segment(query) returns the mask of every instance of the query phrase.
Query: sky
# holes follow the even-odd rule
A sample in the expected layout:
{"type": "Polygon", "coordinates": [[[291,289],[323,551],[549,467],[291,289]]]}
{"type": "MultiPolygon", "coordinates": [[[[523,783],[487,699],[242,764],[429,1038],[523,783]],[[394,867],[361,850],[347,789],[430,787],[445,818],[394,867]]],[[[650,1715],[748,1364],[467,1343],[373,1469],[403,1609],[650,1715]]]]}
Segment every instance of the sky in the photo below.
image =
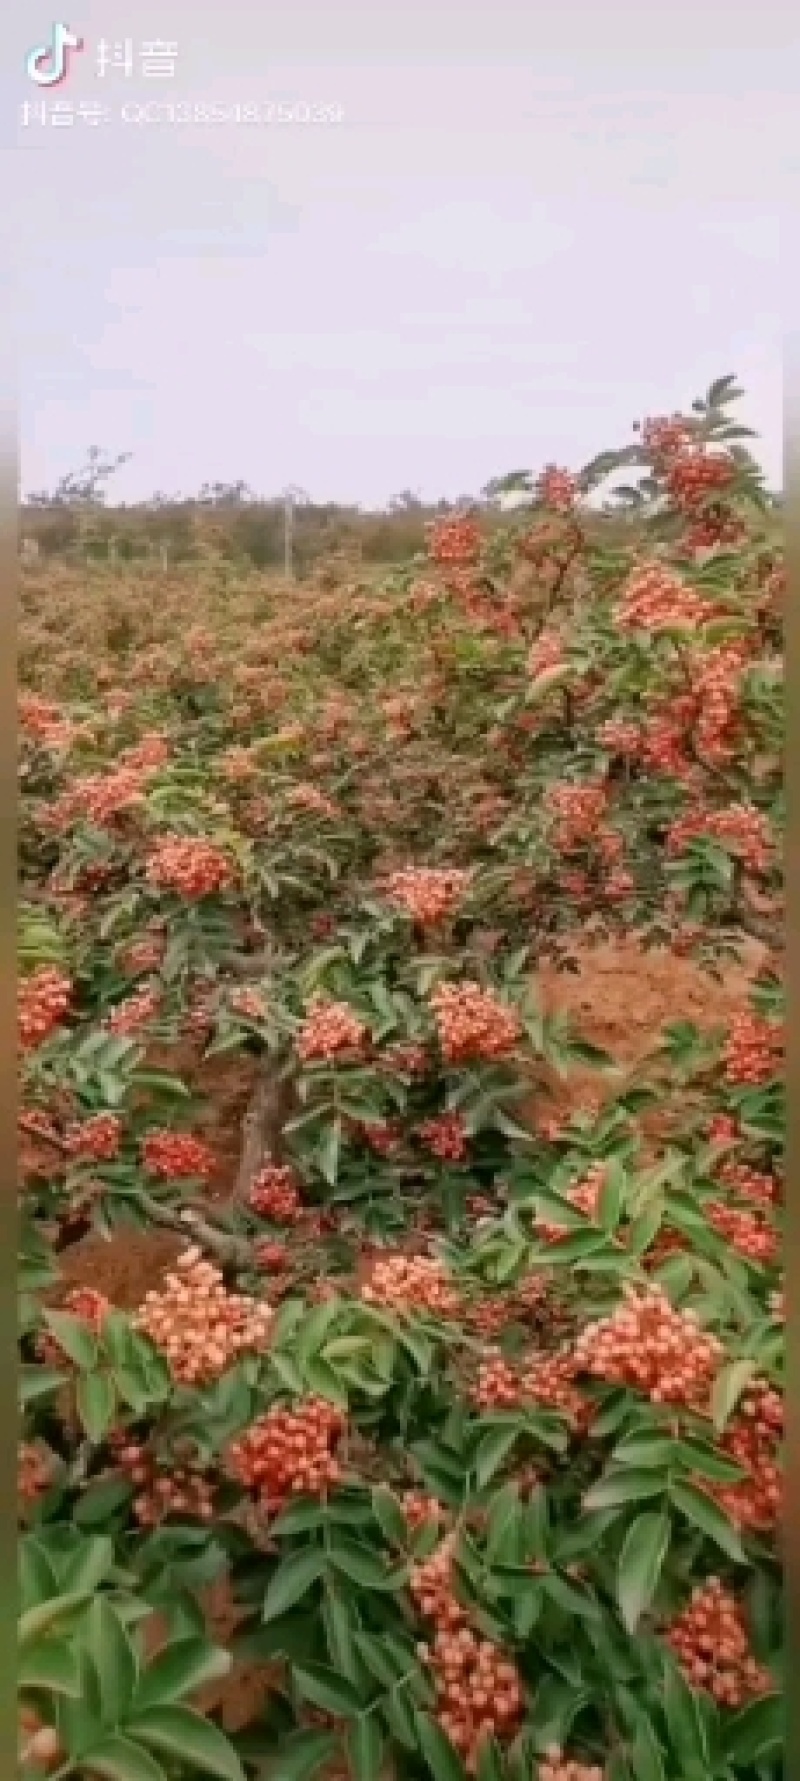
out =
{"type": "Polygon", "coordinates": [[[25,75],[25,53],[49,37],[51,15],[35,6],[9,28],[11,66],[0,77],[16,260],[21,487],[50,488],[94,446],[132,454],[111,485],[120,500],[196,491],[203,482],[243,480],[262,495],[296,484],[314,498],[380,505],[403,488],[431,497],[476,493],[493,476],[554,461],[576,469],[599,450],[629,442],[634,420],[687,406],[715,377],[734,372],[746,392],[740,416],[761,434],[755,449],[773,487],[783,482],[781,218],[796,160],[791,124],[800,38],[784,3],[733,11],[659,0],[637,7],[562,0],[557,9],[518,4],[309,5],[262,9],[245,0],[221,6],[81,0],[64,21],[85,41],[58,89],[37,89],[25,75]],[[157,122],[152,107],[211,105],[224,106],[224,122],[157,122]],[[146,73],[145,45],[157,40],[176,49],[173,74],[146,73]],[[310,107],[328,105],[342,121],[300,122],[310,107]],[[296,122],[268,122],[277,101],[296,106],[296,122]],[[245,104],[259,121],[236,121],[245,104]]]}

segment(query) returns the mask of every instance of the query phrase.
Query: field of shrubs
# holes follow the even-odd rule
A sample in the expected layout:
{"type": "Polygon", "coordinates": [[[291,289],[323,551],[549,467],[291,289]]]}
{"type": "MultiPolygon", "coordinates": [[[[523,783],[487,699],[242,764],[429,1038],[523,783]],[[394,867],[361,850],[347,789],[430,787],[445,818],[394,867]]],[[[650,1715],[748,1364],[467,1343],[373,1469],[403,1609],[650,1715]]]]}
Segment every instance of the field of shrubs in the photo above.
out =
{"type": "Polygon", "coordinates": [[[379,580],[291,586],[211,560],[179,573],[35,566],[22,572],[19,876],[20,1436],[19,1775],[28,1781],[675,1781],[778,1781],[783,1741],[781,1514],[783,1395],[782,552],[728,378],[683,416],[655,419],[579,473],[547,466],[530,507],[501,528],[451,514],[429,528],[426,552],[379,580]],[[587,499],[624,468],[641,492],[608,537],[587,499]],[[656,971],[663,989],[658,1023],[644,1031],[656,971]]]}

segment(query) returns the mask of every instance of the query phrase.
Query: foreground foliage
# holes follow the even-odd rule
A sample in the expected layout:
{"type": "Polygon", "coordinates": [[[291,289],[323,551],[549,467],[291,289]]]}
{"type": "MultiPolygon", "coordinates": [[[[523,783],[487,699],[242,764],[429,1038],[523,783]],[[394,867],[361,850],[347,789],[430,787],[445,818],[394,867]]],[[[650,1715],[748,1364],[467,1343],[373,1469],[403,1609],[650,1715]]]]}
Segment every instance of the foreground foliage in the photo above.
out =
{"type": "Polygon", "coordinates": [[[428,564],[378,588],[270,599],[260,583],[211,578],[123,610],[62,578],[28,596],[21,703],[21,1439],[20,1774],[133,1781],[331,1776],[408,1781],[775,1781],[782,1747],[781,1588],[783,993],[780,963],[782,791],[782,561],[766,528],[760,480],[727,410],[737,391],[723,379],[689,417],[647,423],[636,445],[574,476],[548,468],[518,532],[484,538],[473,519],[447,519],[430,532],[428,564]],[[634,1076],[546,1010],[537,981],[544,961],[565,968],[587,936],[631,932],[724,973],[755,936],[763,958],[749,999],[719,1034],[677,1021],[634,1076]],[[119,1309],[88,1281],[67,1291],[63,1264],[88,1230],[123,1244],[132,1226],[175,1234],[175,1260],[135,1309],[119,1309]],[[237,1059],[252,1090],[237,1177],[224,1182],[197,1088],[199,1057],[237,1059]],[[629,547],[585,527],[586,495],[623,462],[643,468],[629,547]],[[265,1704],[243,1731],[223,1731],[215,1688],[244,1659],[264,1666],[265,1704]],[[547,1091],[576,1063],[597,1073],[597,1096],[568,1116],[554,1114],[547,1091]],[[236,1630],[217,1644],[204,1605],[209,1585],[227,1579],[236,1630]]]}

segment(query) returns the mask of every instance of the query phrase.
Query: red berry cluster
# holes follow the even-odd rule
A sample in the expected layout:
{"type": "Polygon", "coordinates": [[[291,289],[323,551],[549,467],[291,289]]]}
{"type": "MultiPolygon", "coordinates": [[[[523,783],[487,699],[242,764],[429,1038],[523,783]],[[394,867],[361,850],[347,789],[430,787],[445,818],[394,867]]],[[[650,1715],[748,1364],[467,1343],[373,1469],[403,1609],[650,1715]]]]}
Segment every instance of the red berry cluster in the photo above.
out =
{"type": "Polygon", "coordinates": [[[733,1159],[726,1159],[717,1169],[717,1178],[731,1192],[765,1210],[779,1202],[781,1195],[780,1184],[772,1174],[733,1159]]]}
{"type": "Polygon", "coordinates": [[[724,1057],[725,1080],[733,1086],[759,1086],[771,1081],[780,1074],[784,1050],[784,1031],[782,1022],[761,1017],[748,1008],[732,1016],[724,1057]]]}
{"type": "MultiPolygon", "coordinates": [[[[694,434],[691,425],[679,414],[668,417],[652,417],[645,420],[641,427],[642,442],[645,449],[657,463],[663,465],[683,452],[694,434]]],[[[635,430],[640,430],[637,422],[635,430]]]]}
{"type": "Polygon", "coordinates": [[[451,917],[459,907],[470,882],[470,875],[467,871],[427,868],[409,869],[391,874],[386,887],[389,900],[401,906],[419,928],[428,929],[451,917]]]}
{"type": "Polygon", "coordinates": [[[171,1514],[208,1523],[214,1518],[214,1491],[200,1462],[180,1465],[166,1469],[140,1444],[122,1437],[111,1443],[121,1469],[138,1490],[133,1502],[133,1511],[141,1526],[158,1527],[171,1514]]]}
{"type": "Polygon", "coordinates": [[[291,1262],[289,1250],[285,1244],[267,1239],[257,1239],[253,1245],[253,1257],[257,1266],[266,1273],[273,1275],[281,1275],[289,1269],[291,1262]]]}
{"type": "Polygon", "coordinates": [[[605,783],[593,784],[585,782],[581,784],[561,783],[549,787],[543,801],[546,814],[554,820],[553,844],[561,853],[568,854],[581,851],[589,845],[596,845],[598,830],[608,806],[608,790],[605,783]]]}
{"type": "Polygon", "coordinates": [[[138,742],[125,749],[120,756],[120,762],[122,766],[135,769],[157,769],[167,764],[171,757],[170,744],[164,736],[155,731],[149,731],[142,735],[138,742]]]}
{"type": "Polygon", "coordinates": [[[149,1024],[160,1011],[162,998],[158,991],[145,984],[131,995],[118,1004],[103,1023],[107,1032],[117,1036],[129,1035],[140,1031],[149,1024]]]}
{"type": "Polygon", "coordinates": [[[526,666],[528,676],[534,680],[547,673],[562,666],[565,659],[563,638],[556,632],[545,630],[540,634],[529,651],[526,666]]]}
{"type": "Polygon", "coordinates": [[[18,1023],[18,1041],[21,1050],[28,1051],[40,1046],[56,1029],[70,1009],[72,1000],[72,983],[67,975],[56,968],[42,966],[20,982],[17,997],[18,1023]]]}
{"type": "Polygon", "coordinates": [[[428,1053],[423,1045],[414,1042],[400,1041],[387,1046],[381,1055],[379,1062],[381,1068],[389,1073],[414,1080],[425,1076],[429,1067],[428,1053]]]}
{"type": "Polygon", "coordinates": [[[433,991],[430,999],[435,1017],[442,1054],[448,1064],[461,1064],[476,1061],[489,1061],[506,1056],[513,1051],[522,1035],[522,1024],[516,1011],[505,1005],[493,991],[482,988],[477,982],[465,981],[458,984],[443,984],[433,991]]]}
{"type": "Polygon", "coordinates": [[[722,1344],[711,1334],[702,1330],[696,1313],[676,1311],[662,1287],[656,1285],[642,1292],[628,1284],[623,1290],[623,1301],[611,1315],[586,1326],[576,1340],[575,1355],[580,1368],[593,1376],[641,1391],[656,1402],[702,1406],[724,1356],[722,1344]]]}
{"type": "Polygon", "coordinates": [[[33,1504],[48,1490],[52,1475],[52,1461],[41,1447],[33,1443],[19,1442],[17,1453],[17,1493],[20,1504],[33,1504]]]}
{"type": "Polygon", "coordinates": [[[206,840],[180,836],[168,836],[161,840],[146,862],[145,875],[149,884],[155,889],[174,892],[188,900],[199,899],[225,890],[233,884],[235,875],[232,863],[221,849],[206,840]]]}
{"type": "Polygon", "coordinates": [[[257,1495],[265,1511],[277,1512],[291,1496],[300,1494],[323,1499],[339,1482],[343,1473],[335,1449],[347,1427],[343,1413],[324,1400],[313,1397],[294,1409],[272,1408],[228,1448],[227,1463],[231,1476],[257,1495]]]}
{"type": "Polygon", "coordinates": [[[404,1133],[402,1122],[397,1119],[365,1122],[367,1121],[354,1120],[348,1124],[354,1138],[358,1139],[377,1155],[383,1157],[390,1157],[397,1154],[402,1146],[404,1133]]]}
{"type": "Polygon", "coordinates": [[[559,512],[568,512],[574,507],[578,493],[578,479],[567,470],[553,465],[546,465],[536,482],[536,494],[539,501],[545,506],[559,512]]]}
{"type": "Polygon", "coordinates": [[[736,462],[726,453],[713,453],[700,449],[683,451],[670,463],[665,472],[665,484],[668,495],[683,511],[691,513],[704,503],[708,497],[730,488],[737,475],[736,462]]]}
{"type": "Polygon", "coordinates": [[[717,1487],[714,1494],[719,1505],[736,1525],[761,1530],[773,1529],[781,1517],[783,1497],[782,1472],[779,1459],[779,1451],[784,1429],[784,1405],[781,1395],[764,1380],[752,1380],[725,1432],[722,1442],[723,1451],[748,1474],[742,1481],[717,1487]]]}
{"type": "Polygon", "coordinates": [[[157,970],[163,960],[166,944],[164,937],[155,935],[132,943],[121,950],[119,957],[120,966],[130,977],[157,970]]]}
{"type": "Polygon", "coordinates": [[[65,1139],[70,1155],[82,1160],[103,1161],[113,1161],[119,1153],[122,1137],[122,1122],[118,1116],[111,1114],[97,1114],[79,1123],[74,1123],[67,1127],[65,1139]]]}
{"type": "Polygon", "coordinates": [[[447,566],[472,565],[479,560],[481,549],[481,528],[475,520],[467,516],[433,523],[428,529],[427,549],[432,561],[447,566]]]}
{"type": "Polygon", "coordinates": [[[431,1643],[418,1646],[418,1654],[431,1672],[437,1696],[437,1717],[443,1731],[462,1758],[470,1774],[476,1771],[482,1747],[490,1737],[505,1745],[513,1738],[524,1712],[522,1682],[515,1664],[497,1646],[473,1631],[454,1591],[452,1576],[453,1540],[447,1537],[429,1560],[411,1570],[410,1590],[423,1617],[432,1622],[435,1630],[431,1643]]]}
{"type": "Polygon", "coordinates": [[[746,526],[726,503],[718,502],[705,507],[699,515],[687,528],[683,537],[683,543],[688,550],[694,552],[722,547],[734,548],[746,541],[748,535],[746,526]]]}
{"type": "Polygon", "coordinates": [[[302,1217],[303,1210],[298,1179],[293,1168],[288,1165],[269,1164],[260,1170],[253,1180],[248,1195],[248,1203],[254,1212],[272,1222],[293,1225],[298,1223],[302,1217]]]}
{"type": "Polygon", "coordinates": [[[695,1588],[686,1608],[665,1632],[665,1639],[675,1654],[690,1685],[711,1695],[719,1706],[735,1709],[773,1690],[774,1684],[769,1674],[753,1657],[741,1605],[716,1576],[695,1588]]]}
{"type": "Polygon", "coordinates": [[[538,1770],[538,1781],[604,1781],[605,1770],[602,1766],[567,1757],[559,1746],[554,1745],[548,1748],[538,1770]]]}
{"type": "MultiPolygon", "coordinates": [[[[596,1163],[591,1166],[582,1180],[572,1188],[567,1191],[564,1197],[570,1205],[590,1219],[594,1219],[597,1215],[601,1193],[605,1184],[607,1173],[605,1166],[601,1163],[596,1163]]],[[[535,1225],[537,1234],[547,1241],[557,1241],[563,1238],[568,1227],[543,1219],[537,1219],[535,1225]]]]}
{"type": "Polygon", "coordinates": [[[258,991],[248,988],[240,988],[230,990],[228,1001],[232,1012],[246,1019],[257,1022],[265,1019],[267,1014],[267,1007],[263,995],[258,991]]]}
{"type": "Polygon", "coordinates": [[[763,873],[769,869],[775,857],[774,840],[766,816],[752,807],[734,805],[723,811],[696,812],[678,819],[671,827],[666,838],[666,853],[673,857],[682,852],[690,841],[703,836],[716,840],[741,859],[743,864],[752,872],[763,873]]]}
{"type": "Polygon", "coordinates": [[[614,612],[614,621],[618,630],[623,633],[640,630],[653,634],[678,628],[696,630],[716,615],[714,605],[685,583],[676,572],[659,563],[651,563],[634,570],[626,580],[614,612]]]}
{"type": "Polygon", "coordinates": [[[469,1152],[469,1136],[463,1117],[456,1112],[449,1112],[424,1121],[417,1129],[417,1135],[422,1143],[432,1155],[443,1161],[459,1163],[465,1160],[469,1152]]]}
{"type": "Polygon", "coordinates": [[[140,1147],[142,1160],[148,1173],[160,1179],[172,1181],[191,1179],[209,1180],[214,1173],[216,1161],[213,1151],[202,1140],[187,1134],[158,1130],[150,1133],[143,1139],[140,1147]]]}
{"type": "Polygon", "coordinates": [[[242,1354],[264,1351],[275,1315],[270,1307],[247,1296],[227,1292],[221,1271],[205,1260],[199,1249],[193,1247],[180,1256],[173,1272],[167,1275],[161,1290],[148,1292],[135,1318],[135,1324],[164,1355],[174,1379],[182,1384],[201,1385],[220,1377],[242,1354]]]}
{"type": "Polygon", "coordinates": [[[365,1302],[399,1312],[422,1311],[448,1318],[457,1316],[460,1308],[460,1299],[442,1263],[434,1258],[422,1256],[410,1257],[396,1255],[376,1263],[361,1290],[361,1297],[365,1302]]]}
{"type": "Polygon", "coordinates": [[[757,1265],[768,1265],[776,1260],[780,1249],[777,1232],[769,1219],[762,1213],[735,1208],[722,1202],[711,1202],[707,1208],[710,1225],[739,1253],[746,1259],[757,1265]]]}
{"type": "Polygon", "coordinates": [[[401,1493],[400,1500],[405,1520],[410,1530],[415,1531],[422,1527],[439,1526],[446,1520],[446,1511],[436,1497],[417,1490],[408,1490],[401,1493]]]}
{"type": "Polygon", "coordinates": [[[356,1059],[363,1053],[368,1036],[367,1026],[346,1003],[326,999],[320,996],[313,998],[296,1042],[297,1055],[303,1063],[328,1062],[343,1058],[356,1059]]]}

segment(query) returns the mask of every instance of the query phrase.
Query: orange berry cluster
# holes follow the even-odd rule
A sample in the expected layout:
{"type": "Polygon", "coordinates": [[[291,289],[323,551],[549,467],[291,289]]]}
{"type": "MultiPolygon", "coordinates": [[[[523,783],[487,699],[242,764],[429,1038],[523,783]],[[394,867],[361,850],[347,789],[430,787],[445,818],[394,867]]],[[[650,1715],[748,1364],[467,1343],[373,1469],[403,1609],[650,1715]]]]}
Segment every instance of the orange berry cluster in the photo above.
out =
{"type": "Polygon", "coordinates": [[[194,900],[225,890],[233,884],[235,875],[232,864],[223,851],[210,842],[201,839],[179,836],[167,836],[160,841],[146,862],[145,875],[148,882],[155,889],[175,892],[185,899],[194,900]]]}
{"type": "Polygon", "coordinates": [[[730,1084],[737,1086],[759,1086],[772,1080],[779,1075],[784,1052],[784,1035],[782,1023],[758,1016],[753,1010],[745,1009],[732,1017],[724,1055],[725,1080],[730,1084]]]}
{"type": "Polygon", "coordinates": [[[390,875],[387,885],[387,893],[390,900],[400,905],[421,929],[431,928],[454,914],[462,900],[470,881],[470,875],[467,871],[418,868],[397,872],[390,875]]]}
{"type": "Polygon", "coordinates": [[[784,1405],[781,1395],[764,1380],[754,1380],[750,1384],[726,1430],[721,1445],[730,1458],[747,1473],[742,1481],[717,1487],[714,1494],[719,1505],[737,1526],[764,1530],[773,1528],[780,1518],[783,1499],[782,1471],[779,1461],[779,1448],[784,1428],[784,1405]]]}
{"type": "Polygon", "coordinates": [[[248,1195],[248,1204],[260,1216],[273,1222],[293,1225],[301,1221],[303,1210],[298,1179],[292,1167],[287,1165],[268,1164],[253,1179],[248,1195]]]}
{"type": "Polygon", "coordinates": [[[471,565],[479,560],[481,549],[481,528],[475,520],[467,516],[433,523],[427,530],[428,534],[427,549],[432,561],[446,566],[471,565]]]}
{"type": "Polygon", "coordinates": [[[695,630],[715,616],[715,609],[712,603],[686,584],[677,573],[658,563],[653,563],[634,570],[626,581],[614,612],[614,622],[620,633],[641,630],[654,634],[678,628],[695,630]]]}
{"type": "Polygon", "coordinates": [[[191,1247],[178,1258],[174,1271],[166,1276],[161,1290],[148,1292],[136,1316],[135,1324],[164,1355],[174,1379],[182,1384],[201,1385],[220,1377],[242,1354],[264,1351],[275,1314],[269,1306],[242,1295],[227,1292],[221,1271],[204,1259],[199,1248],[191,1247]]]}
{"type": "Polygon", "coordinates": [[[748,535],[746,526],[724,502],[710,504],[687,528],[682,539],[688,551],[710,550],[721,546],[734,547],[745,542],[748,535]]]}
{"type": "Polygon", "coordinates": [[[368,1034],[366,1025],[347,1004],[319,996],[312,1000],[296,1042],[297,1055],[303,1063],[330,1062],[343,1057],[356,1058],[362,1053],[368,1034]]]}
{"type": "Polygon", "coordinates": [[[464,1120],[457,1112],[450,1112],[425,1121],[416,1129],[418,1137],[431,1154],[443,1161],[462,1162],[467,1157],[469,1150],[469,1137],[464,1120]]]}
{"type": "Polygon", "coordinates": [[[460,1299],[442,1263],[437,1259],[423,1256],[409,1257],[398,1255],[376,1263],[361,1291],[361,1297],[367,1303],[400,1312],[420,1310],[444,1317],[456,1317],[460,1308],[460,1299]]]}
{"type": "Polygon", "coordinates": [[[72,983],[67,975],[56,968],[42,966],[20,982],[17,997],[18,1019],[18,1041],[21,1050],[28,1051],[40,1046],[56,1029],[70,1009],[72,998],[72,983]]]}
{"type": "Polygon", "coordinates": [[[496,994],[472,981],[465,981],[458,984],[441,984],[432,994],[430,999],[436,1021],[439,1041],[444,1059],[449,1065],[501,1058],[512,1052],[522,1035],[522,1024],[516,1011],[505,1005],[496,994]]]}
{"type": "Polygon", "coordinates": [[[122,1123],[117,1115],[101,1113],[67,1127],[65,1139],[70,1155],[82,1160],[105,1161],[114,1160],[119,1152],[122,1136],[122,1123]]]}
{"type": "Polygon", "coordinates": [[[677,1658],[690,1685],[711,1695],[719,1706],[734,1709],[741,1707],[749,1701],[772,1691],[774,1684],[769,1674],[753,1657],[741,1605],[716,1576],[694,1589],[687,1607],[665,1632],[665,1639],[677,1658]]]}
{"type": "Polygon", "coordinates": [[[119,958],[119,964],[126,974],[133,976],[157,970],[163,959],[165,948],[165,941],[159,935],[137,941],[122,949],[119,958]]]}
{"type": "Polygon", "coordinates": [[[575,1356],[581,1370],[601,1379],[631,1387],[646,1394],[653,1402],[695,1405],[703,1403],[724,1356],[722,1344],[711,1334],[702,1330],[696,1313],[676,1311],[663,1288],[657,1286],[641,1291],[629,1284],[623,1288],[623,1301],[611,1315],[587,1325],[576,1339],[575,1356]]]}
{"type": "Polygon", "coordinates": [[[169,1515],[177,1515],[209,1523],[214,1517],[214,1492],[200,1464],[185,1464],[168,1470],[160,1468],[155,1457],[139,1444],[122,1438],[111,1443],[122,1470],[137,1488],[132,1510],[140,1524],[147,1527],[158,1527],[169,1515]]]}
{"type": "Polygon", "coordinates": [[[717,1171],[718,1178],[728,1190],[762,1209],[767,1209],[780,1201],[780,1185],[773,1175],[731,1158],[721,1163],[717,1171]]]}
{"type": "Polygon", "coordinates": [[[703,761],[711,765],[723,765],[733,758],[739,735],[739,710],[743,673],[748,664],[748,654],[742,643],[734,642],[720,647],[704,655],[694,674],[697,707],[694,724],[694,740],[696,751],[703,761]]]}
{"type": "Polygon", "coordinates": [[[604,1781],[604,1769],[601,1765],[586,1763],[574,1758],[568,1758],[563,1752],[560,1746],[550,1746],[538,1768],[538,1781],[604,1781]]]}
{"type": "Polygon", "coordinates": [[[430,1669],[436,1691],[438,1722],[471,1773],[475,1772],[482,1747],[490,1737],[507,1744],[517,1730],[525,1708],[521,1679],[515,1664],[492,1643],[474,1632],[453,1590],[452,1569],[454,1542],[446,1537],[432,1557],[411,1571],[410,1590],[422,1615],[433,1623],[435,1630],[432,1642],[419,1645],[418,1654],[430,1669]]]}
{"type": "Polygon", "coordinates": [[[673,857],[683,851],[689,841],[702,837],[708,837],[718,841],[739,857],[749,870],[760,873],[768,870],[774,857],[774,844],[769,825],[764,815],[752,807],[734,805],[723,811],[699,813],[693,813],[678,820],[671,826],[666,839],[666,853],[673,857]]]}
{"type": "Polygon", "coordinates": [[[312,1398],[294,1409],[273,1408],[251,1426],[228,1448],[227,1463],[231,1475],[259,1498],[263,1508],[274,1513],[292,1496],[301,1495],[323,1498],[339,1483],[342,1473],[335,1449],[345,1431],[346,1419],[342,1412],[323,1399],[312,1398]]]}
{"type": "Polygon", "coordinates": [[[143,1140],[140,1147],[143,1164],[150,1174],[164,1180],[195,1179],[208,1180],[213,1174],[216,1164],[214,1153],[203,1141],[188,1134],[160,1130],[149,1133],[143,1140]]]}

